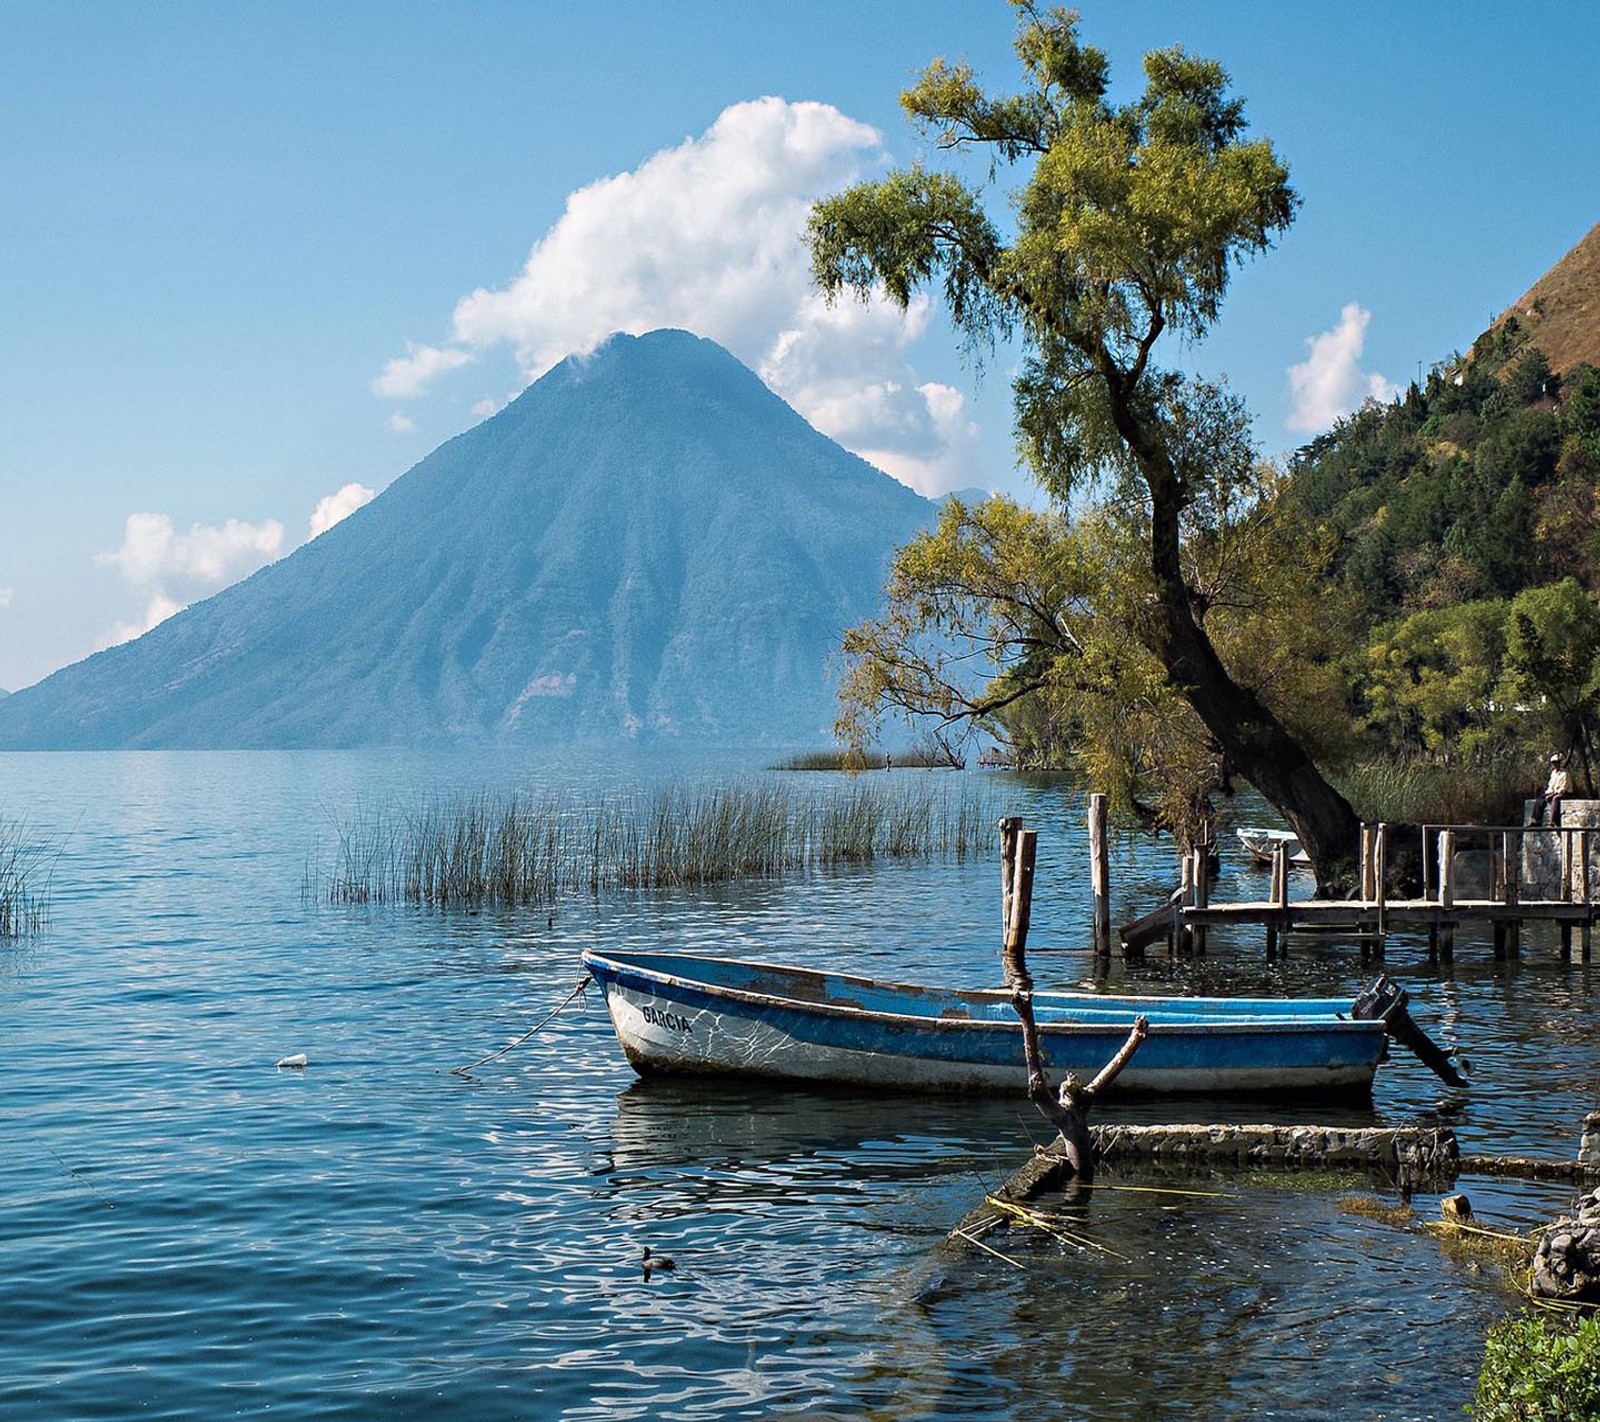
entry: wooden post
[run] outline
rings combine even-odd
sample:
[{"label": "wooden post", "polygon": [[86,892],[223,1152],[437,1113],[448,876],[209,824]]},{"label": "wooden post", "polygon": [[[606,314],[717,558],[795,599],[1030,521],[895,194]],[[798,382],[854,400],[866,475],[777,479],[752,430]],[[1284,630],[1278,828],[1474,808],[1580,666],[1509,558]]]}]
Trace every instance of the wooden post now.
[{"label": "wooden post", "polygon": [[1386,895],[1387,887],[1387,824],[1381,823],[1376,827],[1374,849],[1374,866],[1375,894],[1378,911],[1378,937],[1376,948],[1379,955],[1383,953],[1387,927]]},{"label": "wooden post", "polygon": [[1441,935],[1441,955],[1446,962],[1453,958],[1453,923],[1448,919],[1454,908],[1454,872],[1455,836],[1453,830],[1440,830],[1438,838],[1438,902],[1441,913],[1440,927]]},{"label": "wooden post", "polygon": [[[1192,848],[1184,853],[1180,860],[1180,900],[1182,911],[1192,907],[1195,901],[1195,858]],[[1180,912],[1177,918],[1176,947],[1180,956],[1187,957],[1192,956],[1192,933],[1185,913]]]},{"label": "wooden post", "polygon": [[1376,896],[1374,880],[1375,876],[1375,834],[1373,826],[1363,822],[1360,833],[1361,896],[1364,903],[1372,903]]},{"label": "wooden post", "polygon": [[1109,891],[1109,867],[1107,837],[1107,819],[1108,797],[1101,792],[1089,796],[1089,822],[1093,908],[1093,947],[1096,958],[1109,958],[1111,950]]},{"label": "wooden post", "polygon": [[1591,893],[1590,864],[1590,831],[1586,828],[1579,831],[1579,869],[1578,882],[1581,892],[1581,900],[1585,908],[1585,913],[1580,926],[1580,949],[1582,961],[1587,964],[1591,959],[1593,911]]},{"label": "wooden post", "polygon": [[1014,1000],[1019,996],[1031,999],[1032,979],[1025,962],[1025,948],[1031,913],[1031,896],[1035,864],[1037,835],[1036,831],[1020,830],[1016,832],[1012,863],[1010,904],[1003,944],[1003,958],[1006,986],[1012,990]]},{"label": "wooden post", "polygon": [[[1209,906],[1209,870],[1212,846],[1208,840],[1201,844],[1195,852],[1195,869],[1194,873],[1195,905],[1198,910],[1206,910]],[[1206,949],[1207,930],[1203,921],[1196,923],[1193,932],[1194,949],[1197,955],[1204,956]]]},{"label": "wooden post", "polygon": [[1002,883],[1002,930],[1001,939],[1003,951],[1009,932],[1012,914],[1014,863],[1017,839],[1021,831],[1022,821],[1021,817],[1009,816],[1001,819],[999,825]]},{"label": "wooden post", "polygon": [[1271,893],[1274,912],[1269,922],[1267,938],[1267,960],[1272,961],[1281,953],[1286,952],[1287,946],[1282,934],[1287,925],[1288,881],[1288,845],[1281,841],[1274,845],[1271,875]]},{"label": "wooden post", "polygon": [[[1520,902],[1520,886],[1523,840],[1521,828],[1510,830],[1508,836],[1509,861],[1507,877],[1506,899],[1508,906],[1515,908]],[[1520,955],[1521,937],[1521,922],[1519,917],[1512,917],[1506,925],[1508,947],[1512,956]]]},{"label": "wooden post", "polygon": [[1006,938],[1007,948],[1021,954],[1024,950],[1031,917],[1031,897],[1036,861],[1037,831],[1022,830],[1017,834],[1012,882],[1012,898]]}]

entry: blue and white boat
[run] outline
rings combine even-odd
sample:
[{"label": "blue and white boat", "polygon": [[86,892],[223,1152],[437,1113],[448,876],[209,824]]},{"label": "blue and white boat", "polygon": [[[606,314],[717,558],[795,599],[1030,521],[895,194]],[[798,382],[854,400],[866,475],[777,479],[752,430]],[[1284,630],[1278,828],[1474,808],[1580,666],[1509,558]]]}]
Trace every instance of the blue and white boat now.
[{"label": "blue and white boat", "polygon": [[[724,1074],[917,1091],[1023,1092],[1026,1082],[1022,1028],[1006,991],[948,989],[886,982],[839,973],[690,954],[586,951],[581,961],[601,988],[625,1057],[642,1076],[666,1073]],[[1196,1094],[1366,1093],[1385,1050],[1386,1022],[1380,1017],[1357,1019],[1353,1000],[1136,997],[1036,990],[1032,1001],[1047,1064],[1056,1076],[1070,1071],[1090,1080],[1123,1043],[1137,1015],[1148,1018],[1149,1035],[1115,1084],[1117,1093]]]}]

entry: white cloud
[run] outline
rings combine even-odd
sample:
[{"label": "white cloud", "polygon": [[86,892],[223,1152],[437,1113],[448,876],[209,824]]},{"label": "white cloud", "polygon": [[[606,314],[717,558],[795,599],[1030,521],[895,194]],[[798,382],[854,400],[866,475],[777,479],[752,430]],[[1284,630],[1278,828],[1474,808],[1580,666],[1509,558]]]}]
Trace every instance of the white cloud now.
[{"label": "white cloud", "polygon": [[197,598],[219,590],[282,556],[284,525],[269,519],[257,525],[230,518],[221,527],[194,525],[187,534],[178,534],[169,515],[141,512],[128,515],[122,544],[116,551],[96,554],[96,563],[116,569],[147,604],[141,622],[118,622],[99,645],[107,647],[143,634]]},{"label": "white cloud", "polygon": [[343,520],[356,510],[375,498],[375,490],[352,481],[333,493],[323,497],[317,504],[311,516],[308,539],[313,539]]},{"label": "white cloud", "polygon": [[494,414],[501,408],[501,403],[491,397],[484,397],[473,404],[471,408],[472,415],[480,419],[485,419]]},{"label": "white cloud", "polygon": [[1305,362],[1289,367],[1288,375],[1294,402],[1286,422],[1290,430],[1312,434],[1327,429],[1338,419],[1356,410],[1368,397],[1387,402],[1398,394],[1398,387],[1381,374],[1362,372],[1360,365],[1370,313],[1352,301],[1342,309],[1338,326],[1306,340],[1309,355]]},{"label": "white cloud", "polygon": [[169,584],[199,591],[215,590],[280,557],[283,546],[283,524],[270,518],[257,526],[230,518],[221,528],[196,525],[186,534],[177,534],[169,515],[136,512],[126,517],[124,542],[116,552],[97,554],[96,562],[117,568],[128,581],[139,587]]},{"label": "white cloud", "polygon": [[864,305],[848,298],[829,308],[812,284],[803,232],[812,202],[877,168],[885,159],[877,132],[828,105],[768,97],[727,107],[704,134],[657,153],[631,171],[603,178],[569,195],[562,216],[533,246],[519,275],[502,288],[479,288],[456,303],[448,345],[415,347],[387,365],[377,381],[388,393],[420,394],[433,378],[494,347],[508,347],[529,383],[570,353],[586,353],[617,330],[638,334],[662,327],[683,327],[722,343],[824,432],[928,489],[972,481],[966,466],[976,457],[970,421],[952,416],[943,395],[931,403],[909,352],[929,324],[928,305],[919,300],[904,314],[885,301]]},{"label": "white cloud", "polygon": [[118,621],[97,643],[96,650],[103,650],[135,639],[182,610],[184,605],[158,592],[150,599],[143,620],[135,622]]},{"label": "white cloud", "polygon": [[372,381],[374,393],[383,398],[405,399],[419,397],[436,378],[471,361],[471,353],[457,348],[439,348],[408,343],[407,356],[388,360],[379,376]]},{"label": "white cloud", "polygon": [[15,598],[15,588],[9,587],[0,587],[0,610],[10,609],[14,604]]},{"label": "white cloud", "polygon": [[414,420],[400,411],[394,411],[388,417],[385,423],[387,429],[392,433],[399,435],[414,433],[417,427]]}]

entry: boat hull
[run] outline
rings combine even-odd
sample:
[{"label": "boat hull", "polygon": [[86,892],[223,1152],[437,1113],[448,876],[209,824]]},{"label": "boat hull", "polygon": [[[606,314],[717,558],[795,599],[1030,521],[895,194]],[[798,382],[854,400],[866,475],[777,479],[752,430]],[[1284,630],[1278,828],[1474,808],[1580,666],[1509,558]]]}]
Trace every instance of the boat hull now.
[{"label": "boat hull", "polygon": [[[1026,1089],[1022,1030],[1004,993],[953,992],[686,955],[588,955],[584,964],[602,987],[618,1041],[639,1074],[700,1073],[870,1087],[884,1090],[1013,1093]],[[1242,1015],[1225,999],[1123,999],[1041,993],[1034,998],[1043,1051],[1052,1073],[1092,1078],[1124,1042],[1135,1016],[1143,1012],[1151,1022],[1148,1038],[1115,1084],[1125,1094],[1344,1094],[1368,1092],[1385,1042],[1383,1024],[1340,1019],[1336,1003],[1248,1002]]]},{"label": "boat hull", "polygon": [[1243,827],[1235,830],[1236,838],[1254,863],[1261,866],[1270,866],[1279,845],[1287,846],[1287,851],[1290,862],[1299,865],[1309,865],[1310,858],[1293,832],[1253,827]]}]

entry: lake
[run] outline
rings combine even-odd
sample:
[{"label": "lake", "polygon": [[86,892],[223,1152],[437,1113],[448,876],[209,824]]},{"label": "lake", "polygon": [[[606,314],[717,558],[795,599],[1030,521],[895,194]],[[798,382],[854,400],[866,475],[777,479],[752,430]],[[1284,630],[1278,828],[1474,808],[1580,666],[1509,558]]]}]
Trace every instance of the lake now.
[{"label": "lake", "polygon": [[[1490,1271],[1444,1256],[1427,1232],[1348,1213],[1351,1195],[1399,1201],[1383,1182],[1218,1175],[1187,1182],[1108,1173],[1080,1214],[1093,1250],[1014,1230],[1002,1245],[1015,1264],[979,1254],[941,1270],[933,1252],[950,1227],[1048,1135],[1041,1118],[1019,1101],[868,1099],[732,1084],[638,1082],[623,1060],[596,991],[564,1010],[528,1041],[465,1077],[451,1074],[525,1032],[571,992],[585,946],[682,947],[980,986],[998,981],[999,874],[995,855],[830,872],[702,890],[563,901],[551,911],[442,915],[403,905],[331,906],[305,887],[356,809],[484,789],[594,790],[673,777],[704,784],[764,773],[761,755],[597,757],[374,752],[0,754],[0,817],[57,846],[46,933],[0,947],[0,1418],[740,1418],[795,1414],[847,1418],[1459,1417],[1473,1390],[1485,1329],[1514,1305]],[[1411,991],[1418,1022],[1471,1059],[1476,1087],[1451,1093],[1408,1057],[1381,1068],[1371,1107],[1106,1103],[1096,1120],[1448,1121],[1466,1149],[1570,1157],[1600,1079],[1595,973],[1535,937],[1519,960],[1495,964],[1486,945],[1459,941],[1454,965],[1430,968],[1419,943],[1391,944],[1387,966]],[[1029,962],[1042,985],[1074,985],[1091,975],[1083,804],[1069,784],[1016,776],[893,771],[985,797],[1042,831]],[[1111,967],[1110,983],[1133,990],[1353,994],[1370,975],[1349,943],[1314,941],[1268,966],[1258,935],[1214,939],[1203,961]],[[1459,1183],[1491,1226],[1538,1224],[1572,1200],[1570,1188],[1466,1177]],[[1143,841],[1113,850],[1114,920],[1151,908],[1172,886],[1171,846]],[[1216,896],[1259,895],[1262,878],[1231,857]],[[646,1246],[678,1267],[644,1277]],[[1419,1217],[1438,1217],[1437,1196],[1416,1197]]]}]

